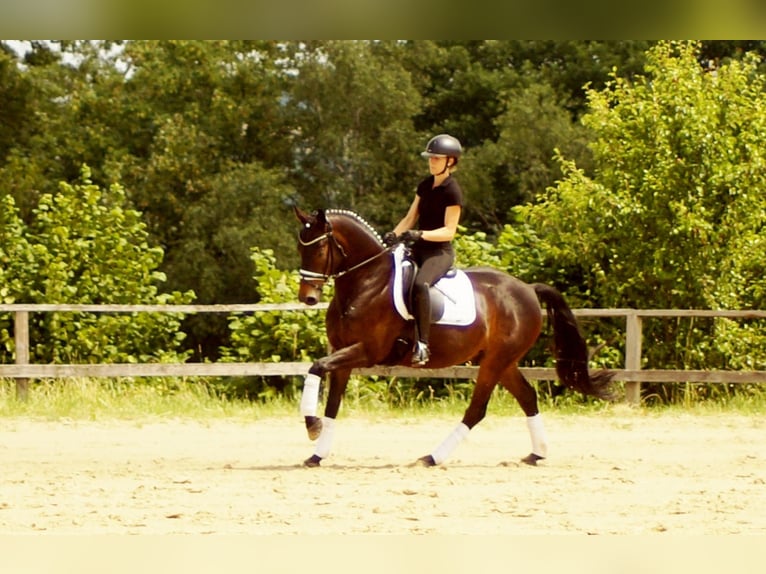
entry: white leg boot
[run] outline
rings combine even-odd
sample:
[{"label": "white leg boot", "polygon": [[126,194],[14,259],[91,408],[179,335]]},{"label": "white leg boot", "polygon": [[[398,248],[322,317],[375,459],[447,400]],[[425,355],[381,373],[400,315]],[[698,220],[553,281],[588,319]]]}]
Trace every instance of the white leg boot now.
[{"label": "white leg boot", "polygon": [[317,375],[309,373],[305,378],[302,393],[300,404],[300,413],[304,416],[316,416],[318,401],[319,389],[321,378]]},{"label": "white leg boot", "polygon": [[322,429],[316,445],[315,456],[324,459],[329,455],[334,437],[336,420],[328,417],[322,417]]},{"label": "white leg boot", "polygon": [[447,437],[431,454],[435,464],[441,464],[449,456],[468,434],[470,429],[465,424],[461,422],[455,428]]},{"label": "white leg boot", "polygon": [[546,458],[548,447],[547,438],[541,415],[539,414],[525,418],[530,435],[532,446],[532,454],[541,459]]}]

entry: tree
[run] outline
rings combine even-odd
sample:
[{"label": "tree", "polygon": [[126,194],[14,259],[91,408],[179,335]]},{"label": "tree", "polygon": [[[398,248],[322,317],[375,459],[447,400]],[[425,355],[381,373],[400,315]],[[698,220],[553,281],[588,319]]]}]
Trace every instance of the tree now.
[{"label": "tree", "polygon": [[470,195],[464,221],[467,226],[493,231],[501,229],[513,207],[532,201],[547,187],[553,184],[562,174],[554,155],[557,148],[588,168],[592,164],[587,146],[589,140],[587,130],[572,121],[569,113],[557,99],[553,88],[543,83],[534,83],[528,87],[503,96],[505,111],[494,120],[498,134],[495,141],[489,140],[474,150],[469,149],[461,167],[460,182]]},{"label": "tree", "polygon": [[613,66],[619,65],[625,75],[639,70],[644,58],[645,42],[559,41],[414,41],[403,44],[401,58],[423,98],[421,110],[415,117],[415,125],[420,133],[431,134],[446,131],[456,135],[464,145],[466,152],[460,166],[460,179],[466,193],[466,202],[462,221],[470,228],[484,229],[495,237],[510,217],[509,211],[513,206],[532,200],[562,176],[553,154],[556,147],[586,170],[591,166],[587,143],[589,136],[578,120],[586,106],[586,87],[603,87]]},{"label": "tree", "polygon": [[[24,292],[26,276],[37,268],[37,263],[25,236],[24,227],[12,196],[0,196],[0,302],[4,304],[11,304],[17,302],[17,298]],[[5,314],[0,314],[0,362],[4,363],[13,361],[14,344],[12,330],[12,316]]]},{"label": "tree", "polygon": [[[582,120],[593,133],[594,177],[589,177],[570,160],[560,157],[564,178],[545,192],[538,203],[515,209],[522,223],[519,229],[506,228],[500,243],[508,247],[507,263],[520,259],[539,276],[565,288],[576,306],[656,308],[761,308],[766,304],[764,270],[765,259],[762,223],[766,214],[766,199],[756,191],[766,186],[766,100],[763,75],[756,70],[760,59],[750,56],[713,70],[700,64],[698,43],[662,42],[648,51],[645,74],[628,80],[615,74],[603,90],[589,90],[589,109]],[[645,362],[651,366],[699,368],[732,364],[764,365],[763,326],[736,329],[729,322],[713,321],[694,324],[663,322],[646,326]],[[535,245],[518,241],[519,233],[536,237]],[[719,333],[725,340],[713,341]]]},{"label": "tree", "polygon": [[[505,223],[512,222],[516,231],[525,229],[513,207],[536,198],[579,171],[586,180],[606,184],[587,141],[608,135],[580,122],[593,94],[617,90],[611,68],[617,68],[624,85],[640,85],[647,41],[325,41],[303,42],[247,41],[33,41],[27,54],[17,55],[0,42],[0,196],[12,195],[21,221],[30,223],[43,195],[57,195],[59,181],[76,181],[83,163],[90,166],[92,183],[105,191],[119,181],[128,205],[140,212],[151,242],[165,253],[158,269],[166,274],[166,291],[195,291],[202,303],[252,302],[256,296],[249,267],[250,246],[272,249],[279,268],[296,267],[291,202],[308,207],[340,207],[357,210],[383,231],[389,229],[407,208],[417,180],[428,172],[418,154],[429,137],[444,130],[456,134],[466,146],[458,174],[467,199],[461,223],[470,231],[481,230],[493,242]],[[188,346],[211,358],[228,335],[224,317],[195,315],[185,322]],[[722,70],[742,59],[743,50],[764,51],[762,41],[702,42],[695,57],[709,71],[711,61]],[[599,273],[574,264],[556,270],[556,281],[563,285],[585,284]],[[527,270],[548,256],[536,247],[534,258],[514,262]],[[749,258],[736,268],[748,275],[757,275],[757,262]],[[520,246],[535,240],[516,236]],[[586,286],[587,297],[602,296]],[[750,291],[754,301],[761,295],[755,287]],[[622,137],[618,128],[607,139]],[[657,82],[666,71],[656,70]]]},{"label": "tree", "polygon": [[[162,250],[149,244],[147,231],[139,212],[126,208],[125,192],[117,185],[105,192],[90,182],[88,168],[84,166],[81,180],[75,184],[61,183],[57,195],[44,194],[34,212],[34,220],[27,226],[18,217],[11,198],[6,196],[3,206],[2,234],[4,246],[0,254],[3,260],[4,300],[33,303],[74,303],[87,304],[110,303],[132,304],[151,303],[188,303],[194,298],[192,293],[161,294],[158,287],[166,278],[157,269],[162,259]],[[161,360],[165,356],[178,359],[178,350],[184,334],[179,331],[180,318],[171,314],[101,314],[56,312],[37,315],[31,321],[31,354],[37,362],[118,362]],[[6,349],[9,342],[4,330]]]},{"label": "tree", "polygon": [[420,148],[426,143],[414,130],[412,118],[420,107],[420,97],[397,56],[397,48],[389,43],[328,41],[297,46],[294,61],[295,73],[289,94],[288,111],[296,131],[295,150],[294,184],[300,195],[299,201],[309,208],[340,207],[357,211],[374,224],[390,229],[414,196]]},{"label": "tree", "polygon": [[[286,179],[291,159],[292,137],[284,110],[286,77],[277,61],[283,54],[275,42],[235,41],[139,41],[126,44],[122,57],[129,69],[118,95],[113,121],[118,126],[128,153],[111,163],[111,177],[125,184],[130,199],[144,213],[151,235],[167,253],[162,268],[168,276],[167,287],[172,290],[194,290],[201,303],[252,302],[255,294],[250,281],[249,250],[254,244],[292,254],[285,246],[291,236],[284,231],[292,225],[293,217],[285,202],[295,194]],[[215,357],[219,346],[226,343],[228,332],[223,316],[190,316],[183,326],[189,333],[188,346],[206,357]]]},{"label": "tree", "polygon": [[0,100],[3,104],[0,108],[0,126],[4,127],[0,132],[0,166],[9,152],[18,142],[26,140],[31,106],[29,81],[18,68],[18,58],[12,50],[0,42]]}]

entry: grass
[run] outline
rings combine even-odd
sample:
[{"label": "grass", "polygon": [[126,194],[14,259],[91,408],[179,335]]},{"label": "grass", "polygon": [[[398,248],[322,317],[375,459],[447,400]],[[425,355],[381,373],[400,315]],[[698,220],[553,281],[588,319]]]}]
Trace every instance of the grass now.
[{"label": "grass", "polygon": [[[45,420],[137,420],[179,418],[201,420],[226,419],[247,421],[270,416],[298,416],[298,398],[280,396],[264,401],[225,398],[218,395],[205,380],[173,379],[156,379],[151,380],[74,378],[62,380],[43,380],[31,384],[26,402],[17,399],[15,381],[0,379],[0,418],[20,417]],[[609,404],[584,398],[574,393],[567,393],[554,402],[543,394],[540,400],[541,411],[562,414],[617,414],[629,411],[658,414],[668,411],[698,415],[730,413],[762,415],[766,412],[766,389],[753,388],[741,393],[716,393],[715,399],[686,400],[674,405],[646,404],[633,409],[621,403]],[[468,403],[470,387],[464,385],[437,399],[423,396],[408,398],[382,385],[366,384],[366,379],[352,378],[342,408],[343,416],[391,417],[438,416],[460,418]],[[492,416],[522,416],[519,407],[512,395],[497,388],[490,402],[488,414]]]},{"label": "grass", "polygon": [[65,419],[84,420],[177,418],[212,419],[217,418],[251,419],[281,410],[282,405],[266,403],[262,404],[243,401],[234,401],[219,397],[212,393],[206,383],[187,380],[163,380],[163,384],[148,384],[142,381],[126,379],[104,380],[84,378],[72,378],[63,380],[43,380],[30,385],[27,400],[23,402],[17,398],[15,383],[11,381],[0,381],[0,417],[25,417],[49,420]]}]

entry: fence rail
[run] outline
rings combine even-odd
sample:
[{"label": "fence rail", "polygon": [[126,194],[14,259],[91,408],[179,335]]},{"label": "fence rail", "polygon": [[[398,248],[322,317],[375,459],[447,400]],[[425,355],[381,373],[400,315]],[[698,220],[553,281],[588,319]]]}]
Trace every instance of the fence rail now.
[{"label": "fence rail", "polygon": [[[22,400],[27,397],[29,379],[45,378],[92,377],[219,376],[301,376],[307,374],[310,363],[299,362],[266,363],[258,362],[236,363],[163,363],[69,364],[34,364],[29,362],[29,314],[55,312],[130,313],[250,313],[274,311],[323,310],[327,308],[327,303],[312,306],[290,303],[284,304],[176,305],[0,304],[0,312],[14,314],[15,364],[0,366],[0,378],[16,378],[17,394]],[[626,400],[630,403],[639,403],[641,382],[744,383],[766,383],[766,371],[681,370],[641,369],[642,317],[722,317],[736,319],[766,319],[766,311],[651,309],[616,308],[612,309],[574,309],[574,314],[579,317],[624,317],[626,322],[625,365],[623,369],[614,369],[616,380],[625,382]],[[355,369],[354,373],[362,375],[449,378],[475,378],[478,366],[457,366],[439,369],[416,368],[400,366],[378,366],[373,368]],[[556,380],[555,370],[551,368],[521,368],[522,373],[531,380]]]}]

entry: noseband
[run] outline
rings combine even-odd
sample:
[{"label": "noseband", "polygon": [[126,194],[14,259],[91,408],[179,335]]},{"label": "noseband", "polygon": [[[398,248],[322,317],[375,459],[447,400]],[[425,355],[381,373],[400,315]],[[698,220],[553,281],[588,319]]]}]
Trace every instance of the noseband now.
[{"label": "noseband", "polygon": [[[329,250],[329,254],[326,260],[325,273],[321,273],[301,268],[299,274],[302,280],[309,281],[318,281],[323,282],[340,277],[365,265],[388,251],[388,248],[359,263],[349,268],[332,273],[333,265],[333,251],[332,246]],[[315,238],[308,241],[302,240],[299,233],[298,240],[301,246],[306,247],[314,245],[326,240],[332,239],[332,241],[344,260],[347,258],[347,253],[334,235],[331,223],[327,222],[329,229],[323,234]]]}]

